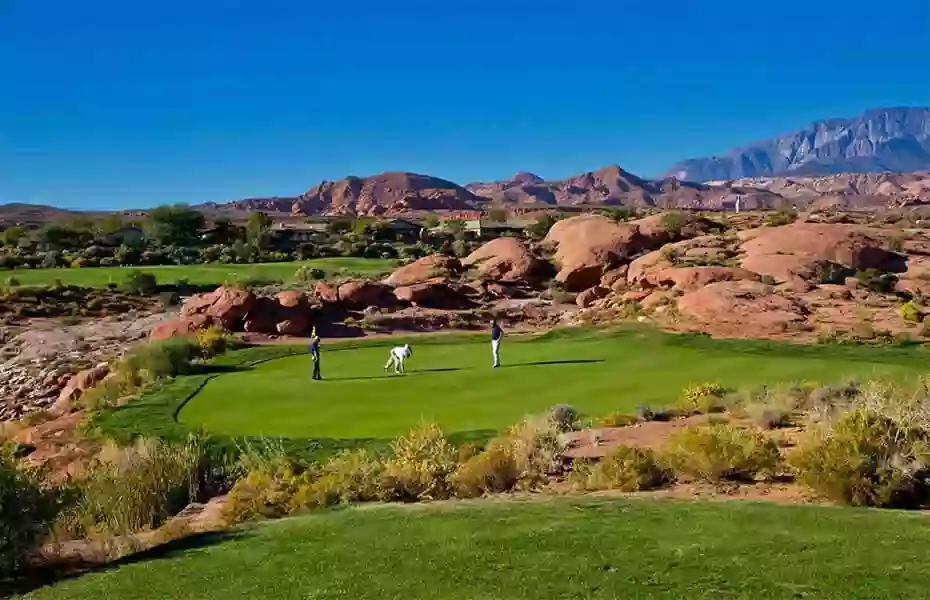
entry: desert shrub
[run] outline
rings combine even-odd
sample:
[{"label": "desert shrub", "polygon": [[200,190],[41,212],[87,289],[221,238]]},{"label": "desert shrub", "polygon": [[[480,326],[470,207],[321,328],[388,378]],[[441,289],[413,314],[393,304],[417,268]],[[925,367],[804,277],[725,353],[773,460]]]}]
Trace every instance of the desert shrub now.
[{"label": "desert shrub", "polygon": [[867,270],[857,272],[856,277],[860,284],[870,290],[877,293],[886,294],[892,293],[897,285],[898,277],[890,273],[884,273],[876,269],[865,269]]},{"label": "desert shrub", "polygon": [[413,501],[443,499],[450,497],[452,492],[449,477],[455,469],[456,450],[448,441],[440,428],[436,424],[424,423],[391,443],[392,455],[385,461],[384,470],[380,484],[380,494],[383,500],[408,502]]},{"label": "desert shrub", "polygon": [[923,317],[921,309],[914,301],[909,301],[899,305],[899,314],[903,321],[914,323],[920,323]]},{"label": "desert shrub", "polygon": [[456,463],[463,463],[467,461],[482,452],[482,447],[474,443],[466,443],[457,447],[456,452]]},{"label": "desert shrub", "polygon": [[515,458],[506,447],[496,446],[474,456],[460,464],[452,476],[451,482],[457,496],[465,498],[478,497],[486,493],[499,493],[511,490],[518,483],[519,475]]},{"label": "desert shrub", "polygon": [[362,449],[354,451],[346,451],[332,458],[299,484],[288,506],[291,511],[303,508],[313,508],[375,500],[379,497],[379,484],[384,467],[378,457]]},{"label": "desert shrub", "polygon": [[8,276],[5,280],[5,284],[4,284],[6,288],[13,288],[17,287],[21,285],[20,280],[13,276]]},{"label": "desert shrub", "polygon": [[192,361],[199,355],[200,349],[195,341],[187,338],[178,337],[160,341],[151,342],[134,347],[125,356],[123,360],[126,369],[137,375],[141,382],[148,383],[167,377],[188,373],[192,370]]},{"label": "desert shrub", "polygon": [[134,294],[145,295],[154,294],[157,290],[157,282],[154,274],[142,272],[137,270],[128,272],[123,283],[123,288],[130,293]]},{"label": "desert shrub", "polygon": [[53,492],[44,489],[35,475],[17,466],[12,446],[0,445],[0,580],[12,575],[49,530],[58,509],[57,499]]},{"label": "desert shrub", "polygon": [[597,212],[617,222],[625,222],[636,218],[639,216],[635,208],[623,206],[611,207],[601,209]]},{"label": "desert shrub", "polygon": [[620,445],[606,457],[594,464],[581,466],[571,477],[572,483],[579,489],[592,491],[596,490],[615,489],[630,492],[658,488],[672,480],[672,474],[659,463],[654,453],[650,450]]},{"label": "desert shrub", "polygon": [[224,518],[231,523],[235,523],[264,518],[279,518],[287,515],[293,508],[293,500],[299,488],[308,485],[311,481],[310,473],[300,464],[284,457],[276,457],[256,465],[243,477],[236,481],[229,493],[224,508]]},{"label": "desert shrub", "polygon": [[888,242],[888,249],[894,252],[902,252],[904,249],[904,244],[906,237],[901,234],[897,234],[889,237]]},{"label": "desert shrub", "polygon": [[683,391],[676,408],[702,414],[722,411],[725,406],[724,399],[728,391],[721,384],[710,382],[688,385]]},{"label": "desert shrub", "polygon": [[844,415],[831,423],[808,433],[790,457],[790,463],[797,470],[798,480],[829,499],[853,505],[888,507],[912,507],[924,504],[928,496],[928,461],[930,457],[930,439],[925,431],[903,426],[889,418],[869,410],[861,408]]},{"label": "desert shrub", "polygon": [[678,212],[669,212],[662,215],[661,224],[664,231],[673,239],[681,236],[682,231],[688,222],[688,218],[684,213]]},{"label": "desert shrub", "polygon": [[84,473],[71,483],[70,490],[75,497],[73,504],[62,513],[56,525],[56,533],[72,537],[88,537],[122,535],[156,527],[192,502],[202,500],[206,494],[222,487],[229,468],[219,457],[211,452],[206,439],[192,434],[184,444],[169,444],[158,440],[140,439],[133,445],[128,447],[106,446]]},{"label": "desert shrub", "polygon": [[578,409],[571,405],[565,404],[558,404],[551,408],[549,414],[551,420],[559,432],[563,432],[572,431],[576,429],[582,417],[581,413]]},{"label": "desert shrub", "polygon": [[493,439],[488,443],[487,450],[502,449],[514,458],[518,475],[517,487],[521,489],[534,489],[544,483],[550,473],[554,470],[556,462],[564,447],[556,424],[547,416],[542,417],[528,417],[522,422],[512,427],[503,435]]},{"label": "desert shrub", "polygon": [[766,225],[770,227],[777,227],[790,224],[796,221],[798,217],[797,211],[783,207],[767,215],[766,221]]},{"label": "desert shrub", "polygon": [[663,450],[663,457],[674,471],[713,482],[724,480],[752,480],[758,475],[772,474],[778,465],[779,457],[776,444],[761,433],[746,430],[727,424],[713,424],[705,426],[694,426],[683,429],[670,437]]},{"label": "desert shrub", "polygon": [[639,422],[646,419],[642,419],[636,414],[618,411],[607,414],[599,420],[599,425],[603,427],[625,427]]}]

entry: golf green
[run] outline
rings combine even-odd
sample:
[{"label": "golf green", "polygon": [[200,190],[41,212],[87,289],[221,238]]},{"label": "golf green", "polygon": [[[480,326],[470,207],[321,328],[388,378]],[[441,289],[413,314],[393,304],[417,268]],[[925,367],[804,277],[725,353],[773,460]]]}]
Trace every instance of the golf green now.
[{"label": "golf green", "polygon": [[184,426],[235,436],[354,439],[397,437],[422,420],[437,421],[448,433],[498,430],[559,403],[572,404],[588,415],[598,416],[617,410],[634,410],[637,405],[667,406],[674,402],[685,385],[711,380],[733,388],[806,381],[829,383],[852,377],[862,380],[878,376],[902,377],[925,369],[920,351],[885,351],[871,348],[807,347],[749,342],[723,342],[686,336],[631,335],[552,336],[529,341],[507,340],[502,348],[503,367],[492,370],[489,343],[475,340],[414,345],[405,376],[383,371],[390,347],[383,344],[341,349],[338,344],[324,344],[322,358],[323,382],[312,381],[309,356],[299,355],[275,359],[247,369],[223,373],[210,379],[182,408],[177,417]]}]

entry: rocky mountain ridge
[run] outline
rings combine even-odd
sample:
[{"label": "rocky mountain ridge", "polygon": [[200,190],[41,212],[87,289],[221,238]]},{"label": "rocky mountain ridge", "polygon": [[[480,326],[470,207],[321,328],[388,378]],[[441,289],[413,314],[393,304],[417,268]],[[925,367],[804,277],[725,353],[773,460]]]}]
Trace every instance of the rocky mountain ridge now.
[{"label": "rocky mountain ridge", "polygon": [[896,107],[871,109],[855,117],[829,119],[816,122],[800,130],[737,148],[721,156],[686,159],[667,169],[666,175],[689,181],[731,180],[752,177],[785,175],[810,176],[843,173],[906,172],[930,169],[930,108]]}]

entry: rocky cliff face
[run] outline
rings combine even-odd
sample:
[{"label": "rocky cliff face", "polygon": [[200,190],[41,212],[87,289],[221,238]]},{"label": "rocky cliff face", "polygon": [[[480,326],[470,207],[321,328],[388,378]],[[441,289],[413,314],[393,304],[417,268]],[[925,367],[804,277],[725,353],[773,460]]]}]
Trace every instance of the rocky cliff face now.
[{"label": "rocky cliff face", "polygon": [[930,169],[930,108],[886,108],[869,110],[854,118],[825,120],[814,123],[805,129],[736,149],[722,156],[688,159],[676,164],[668,170],[667,175],[689,181],[724,180],[777,175],[825,175],[841,173],[894,171],[903,172]]}]

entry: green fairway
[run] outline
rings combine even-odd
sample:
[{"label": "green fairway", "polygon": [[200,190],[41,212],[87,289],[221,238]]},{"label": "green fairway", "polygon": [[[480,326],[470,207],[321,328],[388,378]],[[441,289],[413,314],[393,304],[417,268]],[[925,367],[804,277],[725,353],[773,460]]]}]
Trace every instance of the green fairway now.
[{"label": "green fairway", "polygon": [[552,501],[471,503],[412,507],[355,508],[267,523],[185,550],[180,548],[153,559],[87,575],[36,592],[26,597],[41,600],[128,598],[136,600],[287,599],[477,599],[636,598],[650,599],[715,598],[768,599],[777,598],[860,599],[925,598],[930,581],[926,555],[930,552],[930,520],[920,514],[886,511],[737,503],[696,503],[624,500],[561,499]]},{"label": "green fairway", "polygon": [[121,284],[129,271],[135,270],[154,274],[159,284],[173,284],[183,280],[192,285],[219,285],[229,282],[240,282],[248,280],[271,281],[290,281],[298,269],[304,265],[321,269],[329,276],[343,272],[357,274],[379,275],[392,270],[393,261],[381,259],[349,258],[337,257],[294,262],[247,264],[206,264],[174,266],[110,267],[0,270],[0,278],[14,277],[23,285],[50,285],[59,280],[62,284],[98,288],[113,284]]},{"label": "green fairway", "polygon": [[685,385],[712,380],[733,388],[800,381],[831,383],[848,377],[903,376],[925,370],[925,353],[918,350],[884,350],[868,348],[807,347],[751,342],[725,342],[687,336],[627,333],[622,335],[551,336],[538,340],[504,343],[502,369],[490,369],[490,351],[485,339],[414,345],[406,376],[386,375],[382,369],[389,351],[384,342],[347,349],[323,346],[323,382],[310,381],[310,360],[305,354],[267,361],[252,368],[216,375],[180,409],[179,421],[186,426],[234,436],[258,436],[347,439],[396,437],[424,419],[437,421],[449,434],[499,430],[532,413],[539,413],[559,403],[569,403],[596,417],[617,410],[634,410],[639,403],[661,408],[674,402]]}]

